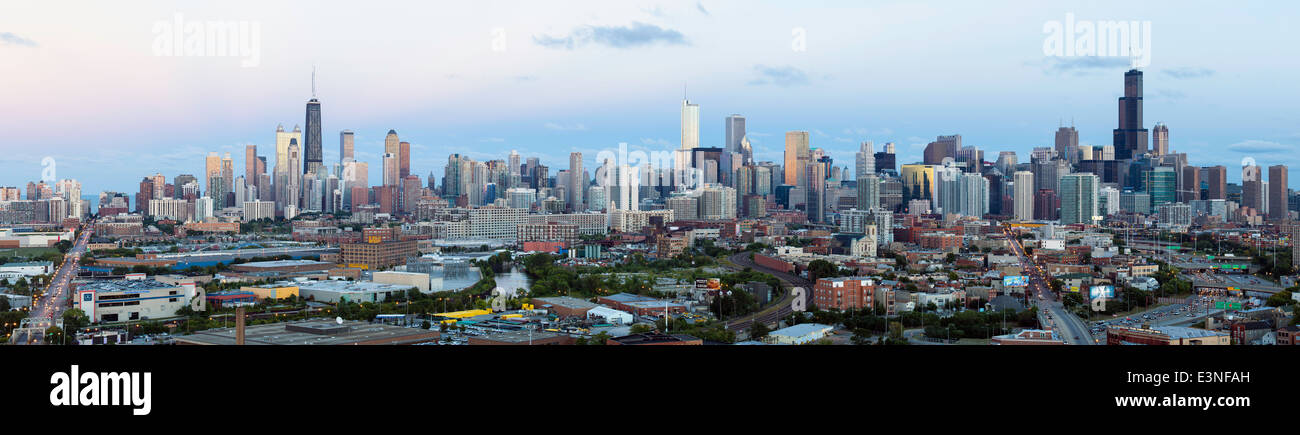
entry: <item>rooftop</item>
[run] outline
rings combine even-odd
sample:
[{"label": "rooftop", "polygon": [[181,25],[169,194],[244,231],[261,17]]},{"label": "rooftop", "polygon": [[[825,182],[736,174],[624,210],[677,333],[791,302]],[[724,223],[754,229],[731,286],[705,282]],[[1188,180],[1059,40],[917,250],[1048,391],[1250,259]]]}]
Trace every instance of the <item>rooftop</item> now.
[{"label": "rooftop", "polygon": [[321,281],[304,281],[296,283],[301,291],[331,291],[345,293],[366,293],[373,292],[406,291],[412,287],[408,285],[385,284],[366,281],[323,280]]},{"label": "rooftop", "polygon": [[277,260],[273,261],[266,261],[237,264],[237,266],[253,268],[270,268],[287,267],[300,266],[323,265],[328,265],[333,266],[333,264],[319,261],[309,260]]},{"label": "rooftop", "polygon": [[[438,332],[429,330],[368,323],[356,321],[348,321],[340,325],[330,318],[287,323],[275,323],[247,326],[245,330],[245,345],[347,345],[370,344],[410,344],[434,340],[439,336]],[[230,345],[235,344],[235,328],[219,328],[176,337],[177,341],[185,344]]]},{"label": "rooftop", "polygon": [[180,286],[162,283],[152,279],[147,279],[143,280],[116,280],[92,281],[78,285],[78,290],[87,290],[97,292],[140,292],[164,288],[178,288]]},{"label": "rooftop", "polygon": [[799,337],[808,335],[813,333],[822,332],[833,329],[830,325],[811,323],[804,323],[780,329],[770,332],[769,335],[777,335],[787,337]]},{"label": "rooftop", "polygon": [[571,309],[590,309],[598,306],[596,304],[582,299],[566,296],[561,296],[559,297],[541,297],[534,299],[542,303]]}]

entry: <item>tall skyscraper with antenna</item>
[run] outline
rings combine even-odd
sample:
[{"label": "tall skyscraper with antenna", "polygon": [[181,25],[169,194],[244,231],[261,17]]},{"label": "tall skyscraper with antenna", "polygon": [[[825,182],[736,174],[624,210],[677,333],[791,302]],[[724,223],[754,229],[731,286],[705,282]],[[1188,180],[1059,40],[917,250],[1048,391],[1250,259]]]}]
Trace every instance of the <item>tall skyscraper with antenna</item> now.
[{"label": "tall skyscraper with antenna", "polygon": [[1119,126],[1113,132],[1114,160],[1129,160],[1146,153],[1148,141],[1148,130],[1143,127],[1143,74],[1140,70],[1132,69],[1124,74],[1124,97],[1120,97],[1118,110]]},{"label": "tall skyscraper with antenna", "polygon": [[321,105],[316,97],[315,82],[315,71],[313,67],[312,78],[312,97],[306,104],[306,117],[305,146],[303,150],[303,172],[321,173],[323,165],[321,126]]}]

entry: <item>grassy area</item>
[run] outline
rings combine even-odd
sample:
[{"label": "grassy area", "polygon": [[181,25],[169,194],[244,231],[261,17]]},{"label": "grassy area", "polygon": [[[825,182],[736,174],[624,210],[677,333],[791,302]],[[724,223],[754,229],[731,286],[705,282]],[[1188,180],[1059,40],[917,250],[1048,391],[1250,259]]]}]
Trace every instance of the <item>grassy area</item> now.
[{"label": "grassy area", "polygon": [[0,249],[0,259],[5,259],[6,261],[11,258],[28,258],[37,257],[49,253],[59,254],[59,250],[57,248],[47,247],[30,247],[26,248],[20,248]]}]

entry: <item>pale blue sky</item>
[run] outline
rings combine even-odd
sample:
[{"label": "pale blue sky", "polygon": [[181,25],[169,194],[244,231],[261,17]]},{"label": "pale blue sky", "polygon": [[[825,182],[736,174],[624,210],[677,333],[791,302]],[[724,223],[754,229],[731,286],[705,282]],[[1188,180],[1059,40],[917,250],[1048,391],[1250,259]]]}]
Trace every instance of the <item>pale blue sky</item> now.
[{"label": "pale blue sky", "polygon": [[[42,156],[56,157],[59,178],[81,179],[86,194],[106,190],[133,191],[142,175],[200,173],[208,151],[230,152],[242,173],[244,144],[253,143],[273,163],[274,126],[302,124],[313,64],[323,108],[324,161],[337,162],[338,130],[355,130],[358,159],[370,162],[372,183],[378,183],[383,134],[392,128],[413,145],[413,173],[441,175],[447,154],[458,151],[480,160],[505,157],[511,149],[540,158],[555,171],[566,168],[569,151],[582,151],[590,168],[598,151],[626,142],[635,147],[671,150],[679,145],[679,108],[684,83],[701,110],[701,145],[721,145],[724,116],[745,114],[758,159],[780,161],[784,131],[804,130],[841,165],[850,166],[859,141],[897,142],[900,163],[919,160],[922,146],[937,135],[961,134],[966,144],[982,147],[990,161],[1002,150],[1018,151],[1023,162],[1032,147],[1050,145],[1058,122],[1074,120],[1084,144],[1110,145],[1125,62],[1046,58],[1043,53],[1044,25],[1048,20],[1151,21],[1151,63],[1146,69],[1145,124],[1167,123],[1173,150],[1188,152],[1192,164],[1238,166],[1243,157],[1300,167],[1300,129],[1297,30],[1300,7],[1292,2],[956,2],[773,2],[707,1],[391,2],[35,2],[0,5],[0,126],[6,133],[0,148],[0,185],[22,186],[40,177]],[[155,57],[155,22],[173,20],[178,12],[187,21],[244,21],[261,25],[259,65],[244,69],[238,57]],[[807,34],[805,51],[791,49],[796,28]]]}]

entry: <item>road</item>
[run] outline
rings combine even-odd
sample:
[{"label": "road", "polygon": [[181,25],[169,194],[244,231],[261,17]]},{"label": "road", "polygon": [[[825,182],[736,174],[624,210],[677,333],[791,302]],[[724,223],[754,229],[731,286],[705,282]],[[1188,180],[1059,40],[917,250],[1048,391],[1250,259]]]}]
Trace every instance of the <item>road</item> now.
[{"label": "road", "polygon": [[1027,290],[1030,294],[1032,302],[1036,304],[1058,334],[1067,344],[1080,345],[1091,345],[1096,344],[1085,322],[1066,310],[1055,294],[1051,290],[1048,277],[1043,270],[1029,259],[1019,241],[1007,226],[1003,230],[1008,239],[1013,251],[1019,256],[1022,266],[1029,278],[1029,286]]},{"label": "road", "polygon": [[[63,262],[53,275],[50,283],[42,297],[33,302],[33,308],[28,320],[30,325],[48,328],[58,322],[67,306],[67,299],[70,294],[71,281],[75,278],[79,269],[79,262],[81,255],[85,253],[87,245],[93,231],[93,221],[83,224],[81,235],[66,254]],[[42,334],[32,334],[31,339],[38,342],[45,340]]]},{"label": "road", "polygon": [[755,319],[768,325],[774,323],[792,314],[791,303],[793,296],[789,290],[795,287],[804,287],[806,298],[811,298],[812,282],[804,278],[757,265],[750,257],[750,252],[742,252],[730,256],[728,260],[742,269],[748,267],[755,271],[771,275],[781,280],[787,290],[783,297],[767,308],[753,315],[731,321],[727,325],[727,329],[731,331],[744,331],[750,328]]}]

